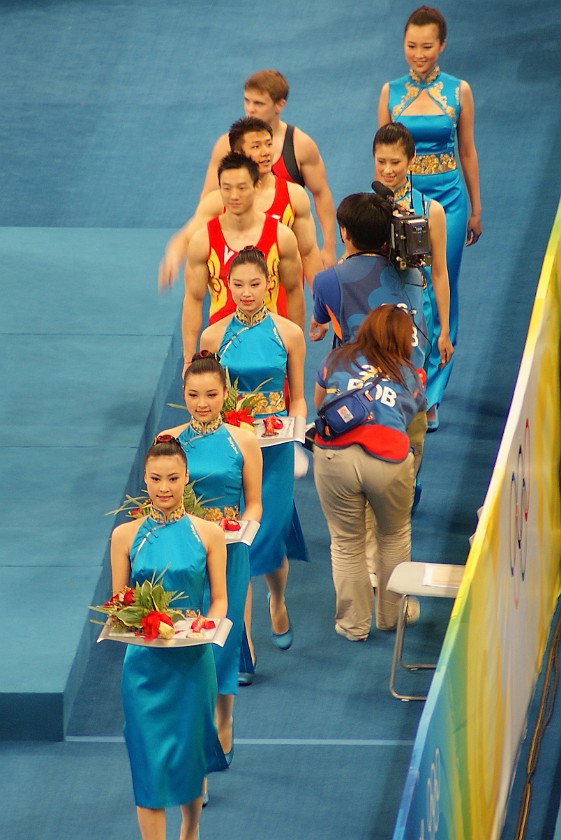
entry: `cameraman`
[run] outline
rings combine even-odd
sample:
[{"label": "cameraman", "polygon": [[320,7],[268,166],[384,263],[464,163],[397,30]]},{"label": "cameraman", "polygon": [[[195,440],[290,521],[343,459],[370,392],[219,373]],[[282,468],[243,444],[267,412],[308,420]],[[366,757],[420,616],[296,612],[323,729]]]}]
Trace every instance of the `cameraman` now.
[{"label": "cameraman", "polygon": [[[397,304],[411,315],[414,326],[413,344],[411,361],[415,368],[423,368],[427,341],[427,330],[423,309],[423,293],[424,279],[416,267],[400,271],[389,261],[388,250],[392,210],[388,201],[373,193],[357,193],[345,197],[337,209],[337,219],[346,254],[338,265],[318,273],[313,282],[314,309],[310,324],[309,337],[313,342],[324,339],[331,321],[334,332],[333,347],[353,341],[360,326],[369,312],[383,304]],[[415,473],[419,471],[427,425],[426,412],[422,410],[414,419],[407,430],[415,458]]]},{"label": "cameraman", "polygon": [[390,261],[388,247],[392,210],[388,201],[373,193],[357,193],[345,197],[337,209],[337,219],[345,252],[342,261],[334,267],[318,273],[313,282],[314,309],[310,324],[309,336],[312,341],[323,340],[331,321],[335,335],[333,345],[345,344],[354,339],[357,331],[368,312],[385,303],[398,304],[411,314],[415,325],[412,360],[416,368],[423,367],[427,340],[427,330],[423,309],[423,293],[424,279],[417,268],[398,270]]}]

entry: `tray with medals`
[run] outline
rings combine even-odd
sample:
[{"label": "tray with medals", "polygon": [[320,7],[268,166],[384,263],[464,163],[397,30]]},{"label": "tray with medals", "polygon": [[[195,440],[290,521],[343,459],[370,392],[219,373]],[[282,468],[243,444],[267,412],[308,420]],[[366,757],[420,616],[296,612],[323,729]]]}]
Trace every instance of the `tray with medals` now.
[{"label": "tray with medals", "polygon": [[255,420],[255,429],[259,445],[263,448],[274,445],[283,444],[292,441],[304,442],[306,420],[302,417],[284,416],[278,417],[274,414],[269,417]]}]

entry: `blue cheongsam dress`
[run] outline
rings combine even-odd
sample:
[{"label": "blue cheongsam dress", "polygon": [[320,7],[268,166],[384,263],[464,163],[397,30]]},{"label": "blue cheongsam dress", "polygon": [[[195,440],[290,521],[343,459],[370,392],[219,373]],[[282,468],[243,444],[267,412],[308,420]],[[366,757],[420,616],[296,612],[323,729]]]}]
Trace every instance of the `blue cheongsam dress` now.
[{"label": "blue cheongsam dress", "polygon": [[[286,374],[287,353],[280,335],[270,314],[264,309],[254,315],[250,323],[238,312],[233,316],[225,332],[219,351],[221,362],[228,370],[232,383],[237,379],[240,392],[259,391],[263,398],[256,415],[261,418],[273,414],[286,417],[284,398],[284,382]],[[252,576],[270,573],[281,567],[284,556],[304,560],[308,560],[301,529],[293,499],[294,471],[294,446],[291,442],[263,448],[262,516],[260,529],[250,548],[250,568]]]},{"label": "blue cheongsam dress", "polygon": [[[219,417],[217,422],[198,424],[194,419],[178,437],[187,457],[190,482],[195,480],[194,489],[204,507],[220,508],[223,513],[225,506],[242,508],[243,470],[243,456],[237,444]],[[249,566],[249,548],[246,544],[236,543],[227,545],[227,585],[228,607],[227,616],[233,623],[224,647],[212,645],[216,665],[219,695],[238,694],[238,667],[244,627],[244,609],[250,575]],[[209,592],[206,586],[203,613],[208,608]]]},{"label": "blue cheongsam dress", "polygon": [[[457,126],[460,115],[460,79],[440,72],[440,68],[436,67],[424,80],[412,70],[405,76],[389,83],[389,109],[392,122],[400,122],[406,126],[415,140],[416,156],[411,169],[414,187],[429,198],[437,200],[443,207],[446,215],[447,243],[446,252],[450,286],[450,336],[452,344],[456,346],[458,327],[458,279],[466,235],[468,213],[466,189],[457,164],[455,151]],[[452,361],[439,370],[440,361],[437,344],[439,333],[438,315],[433,295],[432,302],[434,329],[434,341],[427,371],[427,397],[429,406],[440,402],[451,373]],[[432,115],[407,115],[406,110],[424,89],[442,112]]]},{"label": "blue cheongsam dress", "polygon": [[[125,720],[124,734],[129,756],[136,804],[143,808],[157,809],[189,803],[200,796],[205,775],[209,772],[227,767],[214,722],[214,714],[217,690],[215,666],[210,644],[176,648],[155,648],[127,645],[122,674],[122,696]],[[141,525],[131,548],[131,586],[164,573],[162,584],[167,591],[182,591],[186,596],[176,603],[180,609],[201,609],[206,572],[206,552],[192,520],[185,515],[174,521],[157,521],[149,516]]]}]

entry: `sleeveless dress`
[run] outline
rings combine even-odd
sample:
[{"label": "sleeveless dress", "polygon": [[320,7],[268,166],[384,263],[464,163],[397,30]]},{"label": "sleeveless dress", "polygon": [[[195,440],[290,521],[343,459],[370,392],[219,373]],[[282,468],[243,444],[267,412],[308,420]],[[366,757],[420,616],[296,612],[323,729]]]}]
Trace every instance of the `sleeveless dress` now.
[{"label": "sleeveless dress", "polygon": [[[227,768],[214,723],[217,684],[211,645],[166,649],[127,645],[122,674],[122,696],[125,719],[124,734],[129,756],[136,805],[153,809],[187,804],[200,796],[206,773]],[[141,524],[131,548],[131,586],[164,572],[163,585],[167,591],[183,591],[187,596],[176,602],[179,608],[201,609],[206,571],[206,553],[198,532],[189,517],[172,515],[166,523],[156,511]]]},{"label": "sleeveless dress", "polygon": [[[228,369],[232,383],[237,379],[240,392],[248,392],[258,389],[263,397],[256,416],[261,418],[272,414],[286,416],[283,388],[286,373],[287,353],[280,335],[267,310],[264,306],[260,311],[250,318],[237,310],[226,330],[218,351],[222,365]],[[251,576],[256,576],[272,572],[281,567],[284,556],[304,560],[308,559],[301,529],[293,499],[294,469],[294,444],[288,443],[263,448],[262,518],[260,528],[249,551]]]},{"label": "sleeveless dress", "polygon": [[[389,109],[392,122],[402,122],[411,133],[415,141],[416,157],[412,164],[413,187],[426,196],[436,200],[443,206],[446,216],[447,247],[446,252],[450,286],[450,337],[452,344],[456,346],[458,327],[458,279],[466,235],[468,211],[466,190],[457,164],[455,152],[456,130],[460,114],[460,79],[440,72],[439,66],[435,68],[424,80],[411,70],[409,74],[389,83]],[[437,368],[440,362],[437,344],[440,329],[434,296],[432,302],[435,337],[427,371],[428,378],[432,383],[429,399],[429,406],[440,402],[451,373],[453,360],[442,369]],[[426,115],[410,115],[403,113],[424,89],[441,110],[442,114]]]},{"label": "sleeveless dress", "polygon": [[[194,490],[204,507],[220,508],[223,513],[225,506],[242,508],[242,482],[243,456],[237,444],[219,417],[219,421],[204,425],[192,420],[178,438],[187,456],[190,480],[195,481]],[[227,545],[227,568],[226,572],[228,604],[227,617],[234,623],[223,648],[212,644],[216,668],[219,694],[228,695],[238,694],[238,667],[244,627],[244,609],[250,575],[249,564],[249,546],[237,543]],[[208,607],[210,590],[205,586],[203,613]]]}]

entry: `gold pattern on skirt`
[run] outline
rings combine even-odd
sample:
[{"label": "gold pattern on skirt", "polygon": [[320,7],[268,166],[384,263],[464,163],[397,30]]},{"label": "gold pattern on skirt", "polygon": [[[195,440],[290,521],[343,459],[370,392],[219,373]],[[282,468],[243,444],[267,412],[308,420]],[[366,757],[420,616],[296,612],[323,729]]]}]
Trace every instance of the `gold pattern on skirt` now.
[{"label": "gold pattern on skirt", "polygon": [[429,175],[442,173],[455,170],[457,169],[457,164],[455,156],[451,153],[444,153],[437,155],[433,154],[421,155],[417,155],[410,164],[410,172],[414,175]]},{"label": "gold pattern on skirt", "polygon": [[[283,411],[286,406],[283,392],[269,391],[271,392],[258,392],[254,397],[252,403],[251,410],[254,415],[267,414],[274,414]],[[248,394],[241,394],[241,399]]]}]

